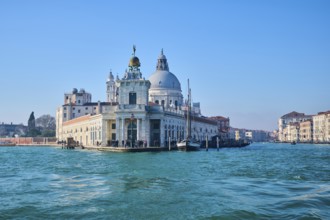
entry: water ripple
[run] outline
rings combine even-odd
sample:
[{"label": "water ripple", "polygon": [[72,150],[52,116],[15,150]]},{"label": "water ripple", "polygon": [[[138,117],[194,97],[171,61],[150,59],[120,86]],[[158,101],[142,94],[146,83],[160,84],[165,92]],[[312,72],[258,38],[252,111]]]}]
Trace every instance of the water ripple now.
[{"label": "water ripple", "polygon": [[78,150],[71,151],[46,147],[28,147],[0,148],[0,218],[9,219],[73,219],[239,219],[327,219],[330,215],[330,147],[322,147],[315,145],[284,145],[254,144],[247,148],[214,150],[187,153],[177,152],[126,154]]}]

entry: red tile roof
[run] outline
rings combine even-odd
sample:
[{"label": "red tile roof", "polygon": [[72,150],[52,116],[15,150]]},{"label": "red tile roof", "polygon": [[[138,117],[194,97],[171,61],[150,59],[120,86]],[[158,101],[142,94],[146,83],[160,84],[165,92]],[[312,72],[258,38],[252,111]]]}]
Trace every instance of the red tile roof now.
[{"label": "red tile roof", "polygon": [[90,115],[86,115],[84,116],[83,116],[76,118],[73,119],[65,122],[63,123],[64,127],[65,125],[69,125],[80,122],[89,120],[91,116]]}]

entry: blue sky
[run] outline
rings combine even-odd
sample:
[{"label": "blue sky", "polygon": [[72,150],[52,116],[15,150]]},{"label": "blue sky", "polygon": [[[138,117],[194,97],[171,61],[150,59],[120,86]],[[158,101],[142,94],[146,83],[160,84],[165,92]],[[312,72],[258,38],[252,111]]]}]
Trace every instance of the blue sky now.
[{"label": "blue sky", "polygon": [[314,0],[291,0],[247,1],[243,0],[174,1],[73,1],[31,1],[0,0],[0,91],[1,97],[0,122],[27,123],[30,112],[34,111],[36,118],[46,113],[55,116],[56,108],[63,103],[63,93],[71,91],[75,87],[92,93],[93,101],[105,101],[105,81],[110,70],[122,77],[131,55],[133,43],[137,48],[136,55],[140,58],[142,74],[147,78],[155,71],[156,62],[162,47],[169,63],[170,71],[176,75],[181,82],[184,96],[186,93],[186,79],[190,78],[193,101],[201,103],[202,113],[207,116],[222,115],[230,118],[232,127],[271,130],[277,128],[277,118],[293,110],[310,114],[315,114],[320,111],[330,110],[330,1]]}]

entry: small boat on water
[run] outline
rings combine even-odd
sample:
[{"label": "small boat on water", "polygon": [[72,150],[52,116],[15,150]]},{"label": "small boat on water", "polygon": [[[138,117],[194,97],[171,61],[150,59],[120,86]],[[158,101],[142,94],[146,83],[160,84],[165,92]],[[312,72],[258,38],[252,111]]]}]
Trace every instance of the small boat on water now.
[{"label": "small boat on water", "polygon": [[[217,136],[213,136],[209,144],[209,148],[240,148],[248,146],[252,143],[251,142],[246,140],[239,140],[231,139],[221,140],[221,138],[220,137],[216,135]],[[202,142],[202,148],[206,148],[206,143],[204,142]]]},{"label": "small boat on water", "polygon": [[292,144],[290,145],[296,145],[296,142],[294,141],[290,143]]},{"label": "small boat on water", "polygon": [[189,85],[189,78],[188,81],[188,106],[186,118],[187,123],[186,128],[187,138],[177,143],[177,146],[178,150],[185,151],[196,151],[200,150],[201,144],[201,143],[195,140],[191,137],[191,91]]},{"label": "small boat on water", "polygon": [[16,146],[16,143],[8,142],[0,142],[0,146]]},{"label": "small boat on water", "polygon": [[177,146],[178,150],[187,151],[196,151],[200,150],[200,146],[201,146],[200,142],[196,141],[192,139],[186,139],[182,141],[178,143],[177,142]]}]

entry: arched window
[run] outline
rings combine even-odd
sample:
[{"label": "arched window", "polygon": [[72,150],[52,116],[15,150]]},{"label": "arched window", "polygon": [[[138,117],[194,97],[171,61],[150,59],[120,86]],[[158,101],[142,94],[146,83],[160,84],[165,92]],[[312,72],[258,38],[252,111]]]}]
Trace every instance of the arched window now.
[{"label": "arched window", "polygon": [[137,96],[136,98],[136,93],[134,92],[130,92],[129,95],[129,104],[133,105],[136,104]]},{"label": "arched window", "polygon": [[162,106],[166,105],[165,104],[165,100],[162,100],[161,103]]},{"label": "arched window", "polygon": [[158,106],[159,104],[159,100],[156,100],[155,102]]}]

